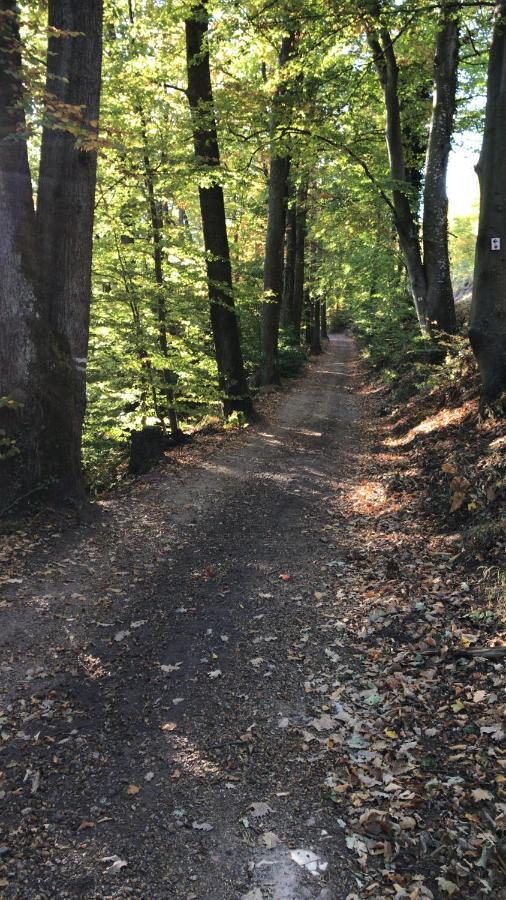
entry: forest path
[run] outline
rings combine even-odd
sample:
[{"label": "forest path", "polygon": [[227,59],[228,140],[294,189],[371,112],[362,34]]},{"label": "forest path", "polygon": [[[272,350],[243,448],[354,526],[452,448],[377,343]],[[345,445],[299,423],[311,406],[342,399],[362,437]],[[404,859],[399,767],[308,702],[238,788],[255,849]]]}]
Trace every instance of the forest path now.
[{"label": "forest path", "polygon": [[[273,419],[238,437],[230,436],[201,461],[162,468],[98,505],[96,520],[66,534],[44,536],[35,551],[26,552],[17,583],[7,584],[0,610],[0,640],[4,745],[0,760],[0,796],[8,800],[0,842],[0,894],[8,898],[125,897],[230,900],[243,897],[288,900],[343,898],[355,890],[356,855],[345,847],[344,824],[323,792],[328,763],[305,742],[312,721],[328,712],[334,658],[346,662],[346,641],[339,637],[341,610],[335,596],[343,566],[349,565],[343,543],[346,521],[336,518],[344,493],[354,489],[361,459],[368,453],[370,417],[352,340],[338,335],[308,373],[279,401]],[[313,873],[302,865],[314,852]],[[320,738],[328,735],[323,718]]]}]

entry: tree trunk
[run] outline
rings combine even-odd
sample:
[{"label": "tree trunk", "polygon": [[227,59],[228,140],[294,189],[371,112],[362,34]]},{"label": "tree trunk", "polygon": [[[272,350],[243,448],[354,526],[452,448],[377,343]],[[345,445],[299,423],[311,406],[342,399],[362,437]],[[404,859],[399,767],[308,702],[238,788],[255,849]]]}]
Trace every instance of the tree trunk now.
[{"label": "tree trunk", "polygon": [[453,3],[443,3],[442,8],[442,17],[436,40],[436,47],[434,63],[434,96],[432,120],[426,160],[423,212],[423,230],[424,264],[427,282],[426,314],[429,322],[441,331],[453,334],[456,330],[456,318],[448,246],[448,202],[446,190],[447,170],[453,130],[456,102],[459,44],[459,26]]},{"label": "tree trunk", "polygon": [[[274,94],[271,122],[271,139],[272,143],[268,193],[268,218],[264,264],[264,298],[261,311],[261,384],[267,385],[280,383],[278,359],[278,342],[280,310],[283,288],[283,255],[286,221],[290,160],[288,155],[280,155],[276,145],[276,133],[282,118],[282,100],[287,87],[281,83]],[[279,58],[279,70],[283,68],[293,51],[296,35],[292,32],[283,37]]]},{"label": "tree trunk", "polygon": [[15,0],[0,0],[0,219],[2,223],[0,249],[0,453],[0,514],[40,489],[53,489],[54,493],[64,491],[68,471],[74,477],[79,470],[78,460],[65,457],[72,434],[68,385],[71,379],[61,345],[48,325],[41,299],[38,247],[27,149],[18,19]]},{"label": "tree trunk", "polygon": [[494,28],[489,61],[485,126],[482,149],[478,166],[481,194],[479,228],[476,249],[473,295],[470,320],[470,337],[473,350],[479,362],[482,380],[483,400],[492,404],[506,387],[506,154],[506,0],[501,0],[496,7]]},{"label": "tree trunk", "polygon": [[305,344],[309,347],[311,346],[312,336],[312,308],[311,310],[312,303],[309,288],[305,285],[303,293],[303,303],[304,307],[303,316],[304,322]]},{"label": "tree trunk", "polygon": [[69,492],[80,495],[83,490],[80,468],[81,441],[86,402],[86,379],[91,293],[91,275],[97,158],[98,121],[101,81],[103,0],[49,0],[48,25],[51,30],[48,43],[45,124],[42,141],[37,208],[37,225],[40,260],[42,302],[51,327],[59,340],[71,376],[66,386],[71,428],[60,451],[62,456],[62,478]]},{"label": "tree trunk", "polygon": [[311,341],[310,352],[314,355],[319,355],[322,353],[321,336],[321,312],[320,301],[317,297],[311,304],[312,308]]},{"label": "tree trunk", "polygon": [[[156,312],[158,323],[158,340],[160,351],[167,364],[162,373],[163,383],[171,434],[176,438],[180,433],[178,418],[174,403],[174,386],[176,382],[176,377],[169,367],[168,335],[167,326],[167,313],[164,292],[163,255],[163,216],[162,205],[157,199],[155,193],[155,177],[151,161],[148,141],[146,120],[142,108],[140,111],[143,146],[143,156],[145,183],[150,216],[153,253],[154,276],[157,289]],[[163,419],[160,426],[164,428]]]},{"label": "tree trunk", "polygon": [[320,325],[321,329],[321,338],[328,341],[329,334],[328,336],[327,323],[327,304],[325,300],[321,304],[321,321]]},{"label": "tree trunk", "polygon": [[212,326],[220,384],[225,415],[239,410],[249,415],[251,411],[251,402],[244,369],[238,324],[234,304],[232,276],[223,191],[219,183],[220,171],[220,158],[211,82],[208,42],[208,15],[205,3],[197,3],[192,7],[191,16],[186,22],[186,40],[188,83],[188,97],[191,111],[196,162],[202,173],[206,187],[198,186],[206,256],[206,264]]},{"label": "tree trunk", "polygon": [[[409,198],[413,190],[405,162],[405,136],[402,123],[398,85],[399,72],[394,43],[388,30],[380,25],[368,29],[368,39],[384,95],[386,115],[386,138],[393,189],[392,194],[394,217],[400,247],[404,257],[413,300],[422,333],[432,337],[434,327],[439,331],[455,331],[455,315],[452,289],[449,278],[446,173],[454,117],[458,56],[458,26],[454,19],[455,4],[442,1],[442,19],[436,42],[435,65],[435,100],[428,148],[426,174],[428,181],[424,198],[428,205],[424,210],[424,231],[428,234],[423,248],[429,254],[425,260],[422,255],[417,218],[418,201]],[[375,0],[365,0],[364,10],[379,24],[383,7]]]},{"label": "tree trunk", "polygon": [[299,344],[301,340],[301,327],[304,304],[305,262],[305,254],[307,219],[307,199],[308,191],[307,182],[303,182],[297,191],[296,214],[296,243],[294,273],[293,306],[293,319],[291,329],[293,344]]},{"label": "tree trunk", "polygon": [[293,329],[294,309],[293,311],[294,289],[294,280],[296,249],[296,221],[297,213],[295,199],[288,209],[286,227],[286,251],[284,269],[283,292],[281,308],[281,323],[283,328],[289,332]]}]

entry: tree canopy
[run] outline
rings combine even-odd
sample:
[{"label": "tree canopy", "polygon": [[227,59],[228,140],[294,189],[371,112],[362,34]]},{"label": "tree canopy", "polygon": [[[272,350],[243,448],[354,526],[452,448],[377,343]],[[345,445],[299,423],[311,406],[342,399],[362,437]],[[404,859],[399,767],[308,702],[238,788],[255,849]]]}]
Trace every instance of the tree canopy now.
[{"label": "tree canopy", "polygon": [[[90,317],[73,323],[82,332],[81,349],[72,355],[86,361],[87,405],[82,444],[86,476],[95,491],[109,482],[124,457],[132,430],[153,426],[174,437],[222,414],[249,412],[251,391],[298,369],[309,346],[317,353],[323,315],[336,327],[345,322],[356,328],[372,361],[397,374],[404,360],[419,366],[441,361],[457,328],[453,290],[472,275],[473,240],[453,239],[448,252],[446,177],[449,150],[456,136],[482,129],[488,48],[493,28],[493,4],[448,0],[426,4],[408,0],[341,0],[166,2],[151,0],[110,0],[104,4],[100,120],[73,85],[80,73],[60,71],[52,85],[45,78],[54,58],[77,42],[79,33],[68,26],[72,3],[49,3],[49,9],[61,13],[50,25],[47,53],[47,2],[3,4],[2,27],[19,17],[19,82],[27,127],[17,127],[17,141],[27,140],[34,192],[38,183],[43,218],[47,162],[61,170],[53,151],[64,134],[74,146],[76,173],[87,157],[98,156],[93,232],[93,260]],[[47,228],[43,227],[40,269],[51,292],[49,273],[61,265],[44,247]],[[184,26],[193,21],[200,30],[201,49],[189,55]],[[204,204],[222,196],[222,226],[217,226],[215,205],[206,231]],[[195,81],[204,66],[212,79],[203,94],[195,94]],[[74,236],[80,248],[90,227],[81,221]],[[6,382],[3,403],[17,402]],[[82,261],[79,280],[88,294]]]}]

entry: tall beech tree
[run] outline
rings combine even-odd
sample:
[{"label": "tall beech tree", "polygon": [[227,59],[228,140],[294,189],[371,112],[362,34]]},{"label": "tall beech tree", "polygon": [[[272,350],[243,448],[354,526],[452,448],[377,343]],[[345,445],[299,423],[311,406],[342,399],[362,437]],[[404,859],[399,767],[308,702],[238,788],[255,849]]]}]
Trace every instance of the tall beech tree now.
[{"label": "tall beech tree", "polygon": [[303,179],[297,191],[296,214],[296,238],[294,272],[292,315],[288,328],[294,343],[300,343],[301,337],[301,329],[304,305],[306,240],[307,228],[307,206],[308,188],[307,181]]},{"label": "tall beech tree", "polygon": [[47,471],[43,463],[50,460],[50,435],[45,427],[50,415],[48,356],[55,348],[52,336],[46,329],[38,295],[38,264],[34,209],[26,140],[26,123],[24,111],[25,94],[21,70],[21,48],[16,0],[0,0],[0,217],[2,224],[2,236],[0,244],[0,471],[0,507],[4,508],[19,496],[34,489],[38,483],[52,473],[51,466]]},{"label": "tall beech tree", "polygon": [[289,191],[292,194],[291,201],[287,211],[285,235],[285,255],[283,277],[283,290],[280,317],[280,323],[285,330],[291,329],[293,318],[293,304],[294,278],[296,247],[296,220],[297,210],[293,188]]},{"label": "tall beech tree", "polygon": [[279,56],[279,73],[280,81],[276,88],[273,98],[270,130],[271,134],[271,152],[268,191],[268,214],[264,264],[264,296],[261,313],[261,384],[266,385],[279,384],[278,343],[281,304],[283,292],[283,283],[284,245],[289,185],[290,157],[285,147],[279,147],[279,130],[284,122],[287,85],[283,79],[283,69],[293,53],[295,46],[296,36],[294,30],[283,36]]},{"label": "tall beech tree", "polygon": [[[458,61],[460,90],[456,126],[464,132],[479,122],[487,56],[482,50],[492,34],[490,4],[441,0],[426,5],[415,0],[278,0],[260,4],[255,0],[187,0],[183,3],[124,1],[104,4],[104,52],[100,119],[106,135],[97,161],[102,5],[98,0],[0,0],[0,318],[0,510],[44,485],[61,496],[83,496],[80,442],[87,479],[94,493],[116,480],[127,456],[130,433],[153,426],[175,433],[197,428],[223,403],[225,413],[252,408],[245,373],[260,373],[267,384],[296,368],[325,334],[326,310],[333,329],[353,322],[374,364],[396,373],[429,354],[442,363],[442,353],[420,337],[420,326],[430,338],[454,328],[447,236],[445,178],[454,116]],[[503,249],[491,250],[491,236],[504,240],[500,206],[502,186],[502,92],[498,85],[501,1],[491,62],[487,127],[482,157],[482,223],[478,247],[471,337],[482,368],[486,395],[493,396],[504,382]],[[474,213],[468,208],[465,226],[452,222],[452,276],[457,290],[472,273]],[[89,303],[93,229],[93,304]]]},{"label": "tall beech tree", "polygon": [[191,110],[196,164],[202,178],[199,188],[199,195],[204,239],[211,319],[224,412],[227,416],[236,410],[250,414],[252,406],[243,362],[239,328],[234,305],[233,286],[223,189],[220,183],[220,156],[211,80],[208,35],[209,18],[206,3],[193,4],[190,17],[185,22],[188,84],[188,98]]},{"label": "tall beech tree", "polygon": [[43,486],[56,495],[81,499],[84,493],[80,460],[81,433],[84,414],[84,369],[88,330],[96,141],[100,81],[102,0],[82,4],[76,0],[50,0],[48,22],[50,29],[47,66],[46,123],[42,139],[38,209],[35,217],[27,149],[21,52],[17,5],[9,0],[0,1],[0,202],[2,209],[2,272],[0,298],[2,325],[0,340],[0,381],[2,442],[8,453],[0,453],[0,494],[7,505]]},{"label": "tall beech tree", "polygon": [[482,380],[483,398],[487,404],[494,402],[506,387],[506,153],[506,0],[501,0],[496,7],[493,33],[489,59],[485,127],[480,159],[477,167],[481,192],[479,227],[476,247],[475,266],[470,323],[470,338],[473,350],[479,362]]},{"label": "tall beech tree", "polygon": [[97,165],[98,123],[101,83],[103,0],[49,0],[48,11],[49,37],[47,59],[47,80],[45,104],[45,126],[43,130],[37,204],[37,236],[41,258],[41,296],[52,328],[68,356],[68,367],[74,374],[66,389],[71,394],[67,401],[71,404],[72,448],[66,448],[79,465],[82,430],[86,403],[86,372],[88,351],[94,214]]},{"label": "tall beech tree", "polygon": [[458,4],[449,0],[440,2],[434,58],[434,100],[427,150],[423,199],[423,239],[419,237],[418,202],[406,160],[406,151],[409,140],[403,122],[399,89],[399,66],[396,54],[395,39],[386,23],[384,8],[379,0],[366,0],[360,6],[366,18],[367,37],[383,92],[386,116],[386,138],[392,183],[392,209],[400,246],[404,257],[414,304],[422,332],[429,335],[435,330],[452,333],[456,330],[455,308],[450,273],[448,238],[446,179],[456,102],[459,39]]}]

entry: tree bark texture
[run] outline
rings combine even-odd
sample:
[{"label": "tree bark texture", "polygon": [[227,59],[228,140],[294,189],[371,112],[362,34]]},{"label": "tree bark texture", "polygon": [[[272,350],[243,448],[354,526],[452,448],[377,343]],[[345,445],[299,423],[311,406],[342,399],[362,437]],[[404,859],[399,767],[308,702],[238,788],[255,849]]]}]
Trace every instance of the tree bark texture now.
[{"label": "tree bark texture", "polygon": [[188,81],[188,96],[192,118],[196,165],[201,169],[207,183],[212,180],[211,186],[199,186],[199,196],[204,239],[211,320],[224,411],[227,416],[234,411],[251,412],[251,402],[244,369],[239,330],[234,303],[232,275],[223,191],[219,181],[220,157],[212,90],[208,44],[208,13],[205,3],[197,3],[192,7],[191,16],[185,22]]},{"label": "tree bark texture", "polygon": [[310,352],[314,355],[319,355],[322,353],[321,336],[321,307],[320,300],[317,298],[312,301],[311,308],[311,339]]},{"label": "tree bark texture", "polygon": [[[506,387],[506,153],[506,0],[496,5],[494,28],[489,60],[485,128],[480,160],[477,168],[480,182],[481,194],[479,226],[476,250],[473,292],[470,320],[470,338],[473,350],[478,360],[481,372],[483,398],[486,403],[493,403]],[[491,249],[493,239],[500,241],[500,250]]]},{"label": "tree bark texture", "polygon": [[327,304],[324,299],[321,303],[321,339],[327,340],[329,336],[328,334],[327,321]]},{"label": "tree bark texture", "polygon": [[[0,281],[0,306],[2,325],[0,332],[0,397],[7,397],[0,409],[0,424],[4,453],[0,447],[0,511],[43,488],[58,497],[83,498],[83,488],[80,461],[80,428],[76,427],[74,395],[75,369],[70,363],[67,340],[56,331],[48,314],[47,299],[44,290],[44,276],[53,262],[44,256],[34,214],[26,140],[26,128],[22,103],[21,59],[16,4],[7,0],[0,1],[0,198],[2,229],[0,248],[2,277]],[[56,230],[62,225],[56,220],[48,221],[48,227]]]},{"label": "tree bark texture", "polygon": [[307,201],[308,191],[307,182],[303,182],[297,191],[296,212],[296,239],[294,273],[293,302],[293,319],[290,327],[293,343],[299,345],[301,338],[301,327],[304,304],[305,266],[305,255],[307,224]]},{"label": "tree bark texture", "polygon": [[446,189],[448,162],[453,132],[456,102],[459,46],[459,28],[454,5],[445,3],[442,8],[442,17],[436,40],[434,67],[434,86],[433,109],[426,163],[423,205],[423,237],[424,265],[427,283],[426,312],[429,323],[435,323],[438,329],[447,333],[456,333],[456,318],[448,246],[448,201]]},{"label": "tree bark texture", "polygon": [[296,217],[297,213],[295,200],[293,197],[293,201],[289,207],[287,212],[286,229],[286,247],[283,282],[283,291],[281,307],[281,325],[286,331],[290,331],[293,327],[293,309],[294,287],[295,258],[296,254]]},{"label": "tree bark texture", "polygon": [[[278,359],[278,342],[281,300],[283,291],[283,259],[290,164],[289,156],[280,152],[276,145],[276,133],[282,119],[286,85],[281,81],[273,98],[271,121],[271,154],[268,191],[268,216],[264,263],[264,298],[261,311],[261,384],[267,385],[280,383]],[[279,57],[280,73],[293,52],[296,35],[292,32],[283,37]]]},{"label": "tree bark texture", "polygon": [[384,96],[386,116],[386,140],[389,158],[394,218],[400,246],[404,258],[414,304],[422,333],[430,336],[436,331],[454,332],[456,327],[453,293],[451,285],[448,249],[446,174],[453,127],[457,81],[458,49],[458,23],[456,19],[455,4],[444,1],[441,5],[441,17],[436,42],[434,65],[434,104],[427,152],[424,195],[423,252],[419,234],[417,210],[418,200],[412,197],[413,188],[405,162],[406,135],[403,130],[399,92],[399,70],[393,41],[389,30],[381,25],[381,5],[375,0],[366,0],[364,9],[378,25],[368,29],[368,39]]},{"label": "tree bark texture", "polygon": [[101,82],[103,0],[49,0],[48,11],[49,39],[48,43],[45,124],[42,140],[37,210],[37,225],[41,264],[40,268],[42,301],[49,322],[69,360],[69,369],[74,373],[66,388],[73,407],[71,415],[73,431],[72,445],[66,449],[78,469],[86,400],[86,371],[88,350],[94,215],[97,163],[98,124]]}]

